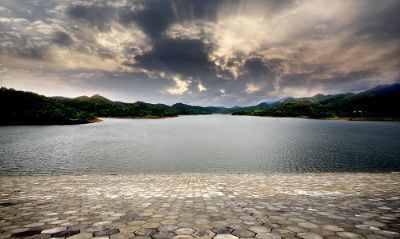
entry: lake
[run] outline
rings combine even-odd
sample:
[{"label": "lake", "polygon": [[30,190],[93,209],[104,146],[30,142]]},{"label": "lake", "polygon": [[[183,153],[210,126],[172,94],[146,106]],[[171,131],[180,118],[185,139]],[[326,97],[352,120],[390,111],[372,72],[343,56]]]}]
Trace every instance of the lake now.
[{"label": "lake", "polygon": [[114,119],[108,118],[99,123],[80,125],[54,126],[10,126],[0,127],[0,174],[31,174],[104,172],[108,173],[131,172],[286,172],[369,172],[400,171],[400,122],[368,122],[332,121],[286,118],[276,118],[221,115],[200,115],[161,119]]}]

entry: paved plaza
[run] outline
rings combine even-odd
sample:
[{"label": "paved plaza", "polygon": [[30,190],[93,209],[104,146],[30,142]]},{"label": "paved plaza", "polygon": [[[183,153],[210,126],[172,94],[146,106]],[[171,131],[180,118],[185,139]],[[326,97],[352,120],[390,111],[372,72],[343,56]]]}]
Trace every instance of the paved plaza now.
[{"label": "paved plaza", "polygon": [[150,239],[177,238],[181,239],[200,238],[231,239],[242,238],[275,239],[284,238],[325,239],[347,238],[351,239],[366,238],[376,239],[383,238],[400,238],[400,173],[373,174],[341,173],[305,174],[252,174],[184,173],[182,174],[137,174],[107,175],[103,174],[73,175],[17,176],[0,176],[0,238],[56,238],[83,239],[88,238],[109,239]]}]

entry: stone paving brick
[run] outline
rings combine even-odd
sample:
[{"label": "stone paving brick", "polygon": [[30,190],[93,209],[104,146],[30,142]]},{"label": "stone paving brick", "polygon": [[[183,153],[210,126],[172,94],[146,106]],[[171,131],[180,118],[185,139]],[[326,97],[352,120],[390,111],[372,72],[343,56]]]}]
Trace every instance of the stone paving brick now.
[{"label": "stone paving brick", "polygon": [[51,235],[49,234],[35,234],[37,235],[27,237],[25,238],[34,239],[47,239],[51,238]]},{"label": "stone paving brick", "polygon": [[280,239],[302,238],[307,239],[383,239],[400,238],[400,173],[377,174],[359,173],[355,174],[347,173],[262,174],[208,173],[182,173],[180,174],[130,174],[110,175],[104,174],[68,175],[6,176],[0,176],[0,239],[15,238],[46,239],[53,238],[81,239],[94,238],[125,239],[187,239],[192,238],[209,239],[235,239],[239,238]]},{"label": "stone paving brick", "polygon": [[144,228],[134,231],[134,234],[138,236],[150,236],[157,233],[159,231],[155,228]]},{"label": "stone paving brick", "polygon": [[256,234],[255,238],[260,239],[280,239],[283,238],[279,235],[274,234],[270,233],[259,233],[257,234]]},{"label": "stone paving brick", "polygon": [[217,234],[228,234],[234,231],[234,230],[228,227],[216,227],[212,229],[213,232]]},{"label": "stone paving brick", "polygon": [[235,230],[231,233],[234,235],[241,238],[252,238],[254,237],[256,233],[253,232],[249,230],[245,229],[237,229],[239,230]]},{"label": "stone paving brick", "polygon": [[179,228],[175,230],[175,233],[178,235],[189,235],[195,232],[196,231],[192,228]]},{"label": "stone paving brick", "polygon": [[271,229],[267,227],[261,226],[251,226],[250,225],[249,230],[254,232],[257,233],[267,233],[271,232]]},{"label": "stone paving brick", "polygon": [[197,231],[192,235],[195,237],[200,239],[204,239],[211,238],[217,234],[211,231],[207,230],[208,231]]},{"label": "stone paving brick", "polygon": [[230,234],[219,234],[215,236],[214,239],[237,239],[239,238],[235,236]]},{"label": "stone paving brick", "polygon": [[363,237],[362,235],[350,232],[339,232],[336,234],[344,238],[355,239],[362,239]]},{"label": "stone paving brick", "polygon": [[95,232],[92,234],[96,237],[105,236],[110,236],[116,234],[120,232],[119,229],[115,228],[106,228],[108,229],[104,229],[100,231]]},{"label": "stone paving brick", "polygon": [[54,228],[47,229],[42,231],[42,233],[49,234],[51,234],[66,230],[68,228],[66,227],[52,227]]},{"label": "stone paving brick", "polygon": [[298,226],[309,229],[319,228],[319,226],[313,223],[309,222],[302,222],[298,223]]},{"label": "stone paving brick", "polygon": [[175,237],[176,235],[176,234],[170,231],[160,231],[152,235],[152,238],[155,239],[170,239]]},{"label": "stone paving brick", "polygon": [[323,225],[322,228],[323,229],[335,232],[346,231],[342,228],[334,225]]},{"label": "stone paving brick", "polygon": [[15,237],[25,237],[32,236],[38,234],[42,233],[41,232],[41,230],[33,229],[35,230],[30,230],[19,232],[13,233],[12,236]]},{"label": "stone paving brick", "polygon": [[309,233],[299,233],[298,232],[297,237],[304,239],[323,239],[323,237],[317,234]]},{"label": "stone paving brick", "polygon": [[80,233],[80,230],[64,230],[66,231],[62,231],[55,233],[54,233],[50,236],[53,238],[59,238],[59,237],[63,238],[72,236]]},{"label": "stone paving brick", "polygon": [[93,234],[91,233],[79,233],[81,234],[77,234],[70,237],[67,238],[69,239],[88,239],[93,237]]}]

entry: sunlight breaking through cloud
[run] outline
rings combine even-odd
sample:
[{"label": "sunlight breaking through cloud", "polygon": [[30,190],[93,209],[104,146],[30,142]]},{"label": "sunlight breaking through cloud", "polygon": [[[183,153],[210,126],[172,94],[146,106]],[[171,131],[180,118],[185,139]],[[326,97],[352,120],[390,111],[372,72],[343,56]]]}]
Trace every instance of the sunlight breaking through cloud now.
[{"label": "sunlight breaking through cloud", "polygon": [[[56,85],[63,85],[79,93],[82,86],[96,92],[107,92],[118,100],[174,103],[178,101],[192,104],[221,105],[252,104],[289,96],[310,96],[316,93],[358,92],[380,84],[387,84],[399,81],[400,57],[399,13],[400,5],[397,0],[378,1],[342,0],[328,2],[319,0],[247,1],[204,0],[136,1],[41,1],[0,0],[0,85],[8,87],[17,85],[24,90],[34,90],[36,82],[46,82],[38,92],[44,94],[68,94],[61,89],[55,89]],[[54,75],[66,75],[90,72],[91,78],[81,78],[78,84]],[[28,82],[24,76],[34,73]],[[229,93],[221,93],[220,88]],[[17,75],[25,75],[11,79]]]}]

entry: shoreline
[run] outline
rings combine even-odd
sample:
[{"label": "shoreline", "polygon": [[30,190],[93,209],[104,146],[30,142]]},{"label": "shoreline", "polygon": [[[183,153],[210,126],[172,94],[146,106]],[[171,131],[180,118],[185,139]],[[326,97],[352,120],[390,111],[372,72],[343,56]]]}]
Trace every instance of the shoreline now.
[{"label": "shoreline", "polygon": [[[332,118],[319,118],[322,120],[334,120],[351,121],[370,121],[387,122],[400,122],[400,118],[388,117],[350,117],[334,117]],[[309,118],[312,119],[314,118]]]},{"label": "shoreline", "polygon": [[[102,122],[101,118],[109,119],[146,119],[153,120],[166,119],[177,118],[181,116],[198,116],[195,114],[193,115],[182,115],[163,117],[97,117],[93,119],[86,122],[81,122],[77,123],[73,122],[55,124],[43,123],[42,124],[36,123],[32,124],[21,122],[16,122],[4,124],[0,124],[0,127],[5,126],[49,126],[60,125],[58,126],[67,125],[78,125],[95,123]],[[271,116],[245,115],[239,115],[225,114],[231,116],[243,116],[252,117],[275,118],[286,118],[301,119],[305,119],[333,121],[359,121],[382,122],[400,122],[400,118],[386,117],[370,117],[372,118],[364,117],[361,118],[357,117],[345,117],[323,118],[299,117],[289,117],[281,116],[283,117]],[[208,115],[216,115],[214,114],[201,114],[201,116]]]},{"label": "shoreline", "polygon": [[235,115],[229,114],[232,116],[244,116],[251,117],[272,118],[282,118],[303,119],[319,120],[334,121],[362,121],[383,122],[400,122],[400,118],[392,117],[337,117],[319,118],[315,118],[307,116],[300,116],[296,117],[286,116],[272,116],[252,115]]},{"label": "shoreline", "polygon": [[178,115],[176,116],[170,116],[160,117],[156,116],[152,117],[111,117],[113,116],[105,117],[97,117],[100,118],[104,118],[109,119],[107,118],[114,119],[161,119],[176,118],[180,116]]}]

